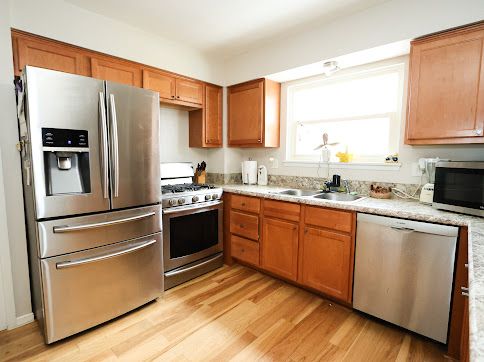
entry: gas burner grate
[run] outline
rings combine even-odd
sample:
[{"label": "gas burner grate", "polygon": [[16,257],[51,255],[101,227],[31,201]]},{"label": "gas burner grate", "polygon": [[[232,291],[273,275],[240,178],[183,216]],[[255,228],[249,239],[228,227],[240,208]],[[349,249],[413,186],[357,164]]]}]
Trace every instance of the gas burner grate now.
[{"label": "gas burner grate", "polygon": [[163,194],[172,193],[178,193],[192,191],[197,191],[207,189],[212,189],[216,187],[214,185],[206,184],[197,184],[191,183],[193,184],[183,184],[167,185],[163,185],[162,188],[162,192]]}]

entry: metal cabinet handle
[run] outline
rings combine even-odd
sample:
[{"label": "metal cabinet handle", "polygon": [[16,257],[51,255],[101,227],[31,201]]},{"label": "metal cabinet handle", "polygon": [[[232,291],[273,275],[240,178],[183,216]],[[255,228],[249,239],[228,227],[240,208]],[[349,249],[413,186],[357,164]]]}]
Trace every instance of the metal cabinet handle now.
[{"label": "metal cabinet handle", "polygon": [[468,268],[468,263],[465,263],[465,268]]},{"label": "metal cabinet handle", "polygon": [[481,136],[483,134],[483,130],[481,129],[475,129],[474,132],[476,135]]},{"label": "metal cabinet handle", "polygon": [[244,224],[240,224],[239,227],[243,229],[244,227],[245,229],[245,225]]},{"label": "metal cabinet handle", "polygon": [[467,287],[463,287],[462,285],[461,290],[463,292],[469,292],[469,288]]},{"label": "metal cabinet handle", "polygon": [[62,233],[76,231],[96,228],[109,226],[138,220],[154,216],[157,213],[153,212],[143,214],[126,218],[103,222],[88,224],[69,226],[68,225],[62,226],[53,226],[53,233]]},{"label": "metal cabinet handle", "polygon": [[117,252],[106,254],[96,256],[88,258],[69,261],[58,263],[56,263],[56,269],[63,269],[75,266],[104,260],[119,256],[139,250],[149,246],[157,242],[158,241],[154,239],[146,242]]},{"label": "metal cabinet handle", "polygon": [[119,197],[119,148],[118,129],[116,112],[115,99],[113,94],[110,94],[111,119],[112,121],[112,136],[113,142],[112,142],[114,166],[114,197]]},{"label": "metal cabinet handle", "polygon": [[108,183],[108,147],[107,132],[106,111],[105,106],[104,93],[100,91],[99,96],[99,103],[101,119],[101,143],[102,171],[101,169],[102,175],[102,180],[103,196],[106,200],[109,197],[108,192],[109,192]]},{"label": "metal cabinet handle", "polygon": [[469,297],[469,293],[468,292],[464,292],[464,291],[460,293],[464,296]]}]

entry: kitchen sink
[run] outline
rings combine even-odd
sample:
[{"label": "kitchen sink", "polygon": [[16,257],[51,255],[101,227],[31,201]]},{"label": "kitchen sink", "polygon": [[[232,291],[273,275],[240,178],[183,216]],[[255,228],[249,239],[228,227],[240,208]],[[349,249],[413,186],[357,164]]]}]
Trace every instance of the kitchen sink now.
[{"label": "kitchen sink", "polygon": [[338,193],[330,192],[332,193],[327,193],[317,194],[313,196],[314,198],[330,200],[337,201],[349,202],[357,200],[363,198],[363,196],[354,195],[343,193]]},{"label": "kitchen sink", "polygon": [[321,191],[317,190],[306,190],[292,189],[288,189],[290,190],[285,190],[277,193],[283,195],[297,196],[302,197],[309,196],[313,196],[321,193]]}]

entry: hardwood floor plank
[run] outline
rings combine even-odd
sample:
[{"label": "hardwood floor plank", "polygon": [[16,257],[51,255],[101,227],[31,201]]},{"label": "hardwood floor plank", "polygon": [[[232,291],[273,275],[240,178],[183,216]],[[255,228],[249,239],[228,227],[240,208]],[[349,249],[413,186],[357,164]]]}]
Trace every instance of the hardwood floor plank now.
[{"label": "hardwood floor plank", "polygon": [[280,319],[251,343],[239,353],[230,360],[236,362],[238,361],[243,362],[249,361],[264,360],[263,356],[276,344],[281,340],[293,329],[294,325],[284,319]]},{"label": "hardwood floor plank", "polygon": [[33,323],[15,330],[0,332],[0,361],[184,361],[252,361],[256,360],[281,361],[444,361],[445,346],[399,328],[363,315],[350,309],[330,302],[316,295],[243,266],[235,265],[230,267],[224,267],[166,292],[163,297],[123,316],[87,331],[50,345],[45,345],[37,324]]}]

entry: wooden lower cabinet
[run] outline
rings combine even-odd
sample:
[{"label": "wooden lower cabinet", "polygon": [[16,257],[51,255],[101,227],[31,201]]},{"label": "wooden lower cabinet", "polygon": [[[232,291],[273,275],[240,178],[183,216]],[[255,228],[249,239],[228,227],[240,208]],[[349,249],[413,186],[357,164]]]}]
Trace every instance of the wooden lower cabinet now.
[{"label": "wooden lower cabinet", "polygon": [[351,268],[351,246],[352,240],[351,236],[332,232],[312,227],[305,227],[303,239],[301,243],[300,259],[301,265],[301,283],[329,295],[344,301],[351,302],[348,299]]},{"label": "wooden lower cabinet", "polygon": [[259,250],[259,243],[255,241],[239,237],[235,235],[231,235],[231,248],[232,256],[237,259],[250,264],[257,266],[259,266],[259,259],[260,255]]},{"label": "wooden lower cabinet", "polygon": [[280,220],[272,218],[264,217],[262,223],[261,258],[261,267],[268,271],[290,280],[297,281],[298,259],[298,235],[299,227],[297,223]]}]

